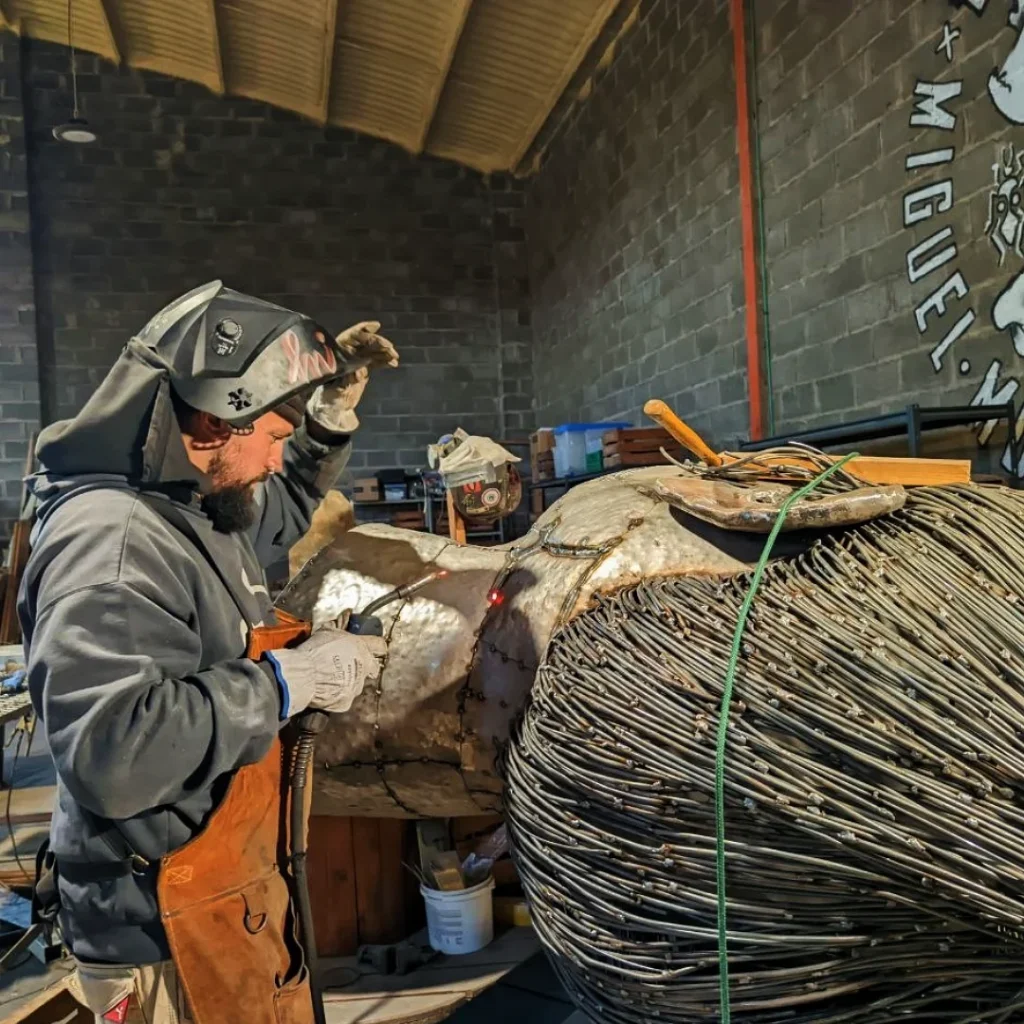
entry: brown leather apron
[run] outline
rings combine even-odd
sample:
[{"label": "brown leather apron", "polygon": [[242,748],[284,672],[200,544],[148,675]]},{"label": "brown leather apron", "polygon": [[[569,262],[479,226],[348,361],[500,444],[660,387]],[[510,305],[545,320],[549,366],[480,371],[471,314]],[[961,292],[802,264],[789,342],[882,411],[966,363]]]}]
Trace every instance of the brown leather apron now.
[{"label": "brown leather apron", "polygon": [[[302,953],[296,912],[286,875],[289,845],[289,774],[284,744],[277,738],[264,760],[236,771],[226,795],[201,834],[160,861],[157,890],[162,922],[196,1024],[314,1024],[310,979]],[[281,646],[278,627],[253,630],[248,655],[257,659],[267,646]]]}]

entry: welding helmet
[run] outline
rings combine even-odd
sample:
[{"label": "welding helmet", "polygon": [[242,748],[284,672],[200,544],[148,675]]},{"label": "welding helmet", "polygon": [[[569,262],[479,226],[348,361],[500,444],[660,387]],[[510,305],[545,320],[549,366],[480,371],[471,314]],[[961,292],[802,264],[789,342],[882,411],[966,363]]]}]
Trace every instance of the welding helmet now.
[{"label": "welding helmet", "polygon": [[438,442],[428,447],[428,461],[431,467],[438,469],[460,515],[469,522],[492,523],[508,515],[518,507],[522,497],[522,484],[520,475],[513,464],[521,460],[489,437],[469,435],[460,429],[451,434],[444,435]]},{"label": "welding helmet", "polygon": [[235,427],[246,426],[268,411],[277,411],[296,424],[306,397],[319,385],[340,378],[363,364],[341,352],[329,331],[305,315],[225,287],[219,279],[200,286],[171,302],[147,324],[135,338],[158,354],[170,368],[170,385],[177,396],[191,407],[215,415]]}]

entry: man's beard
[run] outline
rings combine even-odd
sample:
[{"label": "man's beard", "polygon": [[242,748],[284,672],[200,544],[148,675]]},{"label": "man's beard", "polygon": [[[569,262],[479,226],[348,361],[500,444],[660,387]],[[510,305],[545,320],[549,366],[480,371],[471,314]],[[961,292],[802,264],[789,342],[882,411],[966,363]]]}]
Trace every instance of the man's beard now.
[{"label": "man's beard", "polygon": [[222,453],[218,452],[211,462],[208,471],[215,489],[201,498],[201,508],[211,521],[215,530],[225,533],[235,533],[247,531],[256,523],[257,507],[255,485],[266,477],[247,482],[220,482],[228,476],[227,466]]}]

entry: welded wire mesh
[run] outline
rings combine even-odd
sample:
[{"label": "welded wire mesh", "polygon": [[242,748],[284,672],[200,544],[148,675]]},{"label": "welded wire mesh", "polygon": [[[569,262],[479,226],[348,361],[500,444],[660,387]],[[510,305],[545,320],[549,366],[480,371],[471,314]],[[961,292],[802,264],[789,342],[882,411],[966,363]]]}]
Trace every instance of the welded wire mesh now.
[{"label": "welded wire mesh", "polygon": [[[1012,1021],[1024,1015],[1024,497],[1001,487],[913,489],[902,512],[818,541],[805,555],[770,566],[748,622],[731,714],[726,767],[728,910],[733,1019],[747,1022]],[[519,869],[539,932],[570,992],[591,1015],[613,1022],[716,1020],[718,1013],[713,786],[715,733],[732,634],[749,577],[649,580],[606,599],[561,630],[551,642],[519,730],[505,757],[506,805]]]}]

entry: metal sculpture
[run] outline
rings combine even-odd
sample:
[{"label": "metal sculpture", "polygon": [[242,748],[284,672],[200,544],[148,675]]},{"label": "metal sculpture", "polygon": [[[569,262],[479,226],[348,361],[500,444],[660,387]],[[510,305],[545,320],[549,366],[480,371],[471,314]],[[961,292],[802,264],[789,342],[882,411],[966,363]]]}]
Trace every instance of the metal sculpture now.
[{"label": "metal sculpture", "polygon": [[[1024,1011],[1024,750],[1024,500],[1001,488],[961,487],[910,491],[904,511],[817,542],[806,553],[770,567],[754,604],[731,713],[725,778],[729,941],[734,1021],[856,1024],[890,1020],[1011,1021]],[[595,1018],[625,1024],[719,1019],[713,787],[715,734],[732,631],[749,580],[742,574],[728,579],[693,576],[643,582],[599,601],[553,637],[519,734],[508,753],[506,806],[520,871],[539,931],[569,991]]]},{"label": "metal sculpture", "polygon": [[[385,624],[393,645],[380,684],[324,735],[315,808],[328,813],[442,816],[504,809],[539,933],[570,993],[592,1017],[621,1024],[718,1019],[714,818],[714,738],[732,632],[763,537],[720,530],[669,505],[671,467],[626,471],[576,489],[549,511],[522,542],[496,549],[461,548],[440,538],[376,527],[360,527],[313,559],[292,583],[282,603],[292,613],[320,618],[360,605],[435,565],[450,576],[398,608]],[[731,710],[725,779],[730,968],[734,1019],[761,1024],[868,1024],[891,1019],[1010,1022],[1024,1012],[1024,617],[1024,498],[1007,488],[968,485],[883,494],[889,514],[854,526],[783,534],[753,607]],[[832,499],[857,483],[846,479],[825,492],[845,523],[850,513]]]},{"label": "metal sculpture", "polygon": [[551,634],[585,607],[595,593],[610,592],[641,578],[685,572],[738,573],[757,555],[757,539],[737,545],[740,555],[709,540],[701,523],[686,528],[682,515],[652,491],[669,466],[623,472],[577,487],[552,506],[521,541],[495,548],[460,546],[442,537],[370,524],[350,531],[316,555],[293,578],[277,603],[291,614],[317,622],[363,606],[395,587],[418,578],[431,568],[447,569],[448,577],[382,613],[391,649],[378,686],[363,692],[346,715],[331,724],[318,741],[313,813],[414,817],[470,815],[500,811],[503,786],[495,761],[509,738],[512,721],[525,704]]}]

